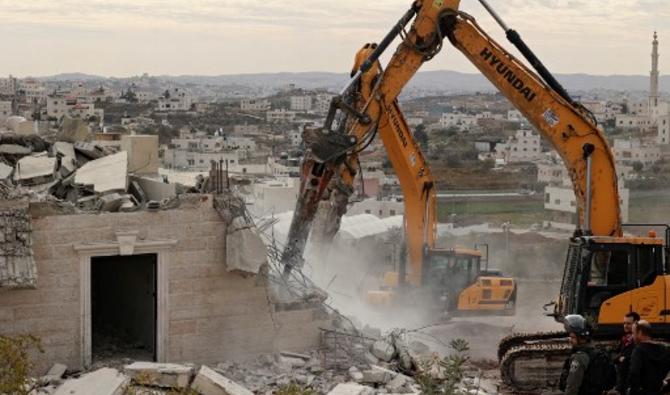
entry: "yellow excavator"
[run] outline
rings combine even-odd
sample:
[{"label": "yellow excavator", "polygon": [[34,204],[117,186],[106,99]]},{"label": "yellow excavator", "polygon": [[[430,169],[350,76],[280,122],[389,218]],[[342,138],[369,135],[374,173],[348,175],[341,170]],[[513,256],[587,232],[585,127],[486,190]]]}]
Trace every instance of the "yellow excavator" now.
[{"label": "yellow excavator", "polygon": [[[413,136],[397,101],[395,99],[380,115],[376,127],[376,133],[380,136],[389,160],[395,171],[402,191],[405,210],[405,238],[410,269],[409,274],[401,256],[398,271],[389,272],[384,275],[382,288],[368,291],[366,297],[368,302],[373,305],[395,306],[420,299],[429,308],[449,315],[514,314],[517,291],[515,280],[488,268],[488,245],[484,258],[480,250],[456,246],[452,248],[436,248],[436,190],[431,171],[419,146]],[[353,87],[351,93],[357,97],[354,107],[360,107],[369,101],[376,81],[383,71],[377,61],[374,66],[361,77],[360,83]],[[366,44],[356,55],[352,77],[377,46],[373,44]],[[339,198],[332,205],[344,200]],[[487,265],[482,269],[482,261]],[[339,221],[331,218],[331,222]],[[331,234],[325,238],[333,238]]]},{"label": "yellow excavator", "polygon": [[[399,113],[396,100],[402,89],[422,65],[440,51],[445,38],[466,56],[527,119],[560,155],[570,174],[577,203],[578,223],[569,245],[559,296],[550,314],[560,323],[567,314],[581,314],[591,319],[596,326],[593,337],[601,346],[609,346],[621,335],[620,323],[626,313],[633,310],[652,323],[660,340],[670,339],[670,278],[667,258],[670,227],[664,225],[665,237],[661,238],[651,231],[645,236],[625,236],[620,218],[619,197],[614,160],[607,141],[591,113],[571,97],[527,46],[516,31],[509,29],[485,0],[479,0],[505,31],[507,39],[519,50],[533,70],[514,57],[483,31],[472,17],[458,10],[459,0],[417,0],[378,45],[365,48],[359,53],[358,68],[345,88],[334,98],[323,128],[313,130],[306,141],[311,149],[303,162],[300,194],[289,233],[288,244],[282,257],[286,276],[298,265],[319,200],[328,195],[335,222],[345,206],[358,170],[358,155],[373,139],[385,114],[392,124],[399,124],[402,118],[391,115],[393,107]],[[517,391],[555,385],[561,365],[570,351],[565,332],[516,335],[502,340],[499,346],[501,376],[506,384]],[[401,42],[384,70],[379,66],[378,58],[398,36]],[[408,267],[407,280],[420,285],[423,274],[421,264]],[[394,131],[402,147],[412,143],[401,127],[394,127]],[[416,208],[407,206],[406,218],[416,214]],[[419,183],[427,195],[434,185]],[[416,178],[423,176],[420,168],[411,167]],[[414,158],[406,158],[411,164],[420,163]]]}]

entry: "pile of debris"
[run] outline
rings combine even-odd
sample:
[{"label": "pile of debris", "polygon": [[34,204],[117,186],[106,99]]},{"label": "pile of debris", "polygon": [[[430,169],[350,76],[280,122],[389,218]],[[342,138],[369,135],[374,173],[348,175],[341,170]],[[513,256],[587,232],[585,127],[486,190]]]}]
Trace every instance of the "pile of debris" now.
[{"label": "pile of debris", "polygon": [[323,348],[307,353],[281,352],[271,355],[264,355],[250,362],[223,362],[211,367],[203,365],[142,362],[134,362],[114,367],[103,367],[87,373],[71,373],[65,380],[66,366],[56,365],[44,376],[36,382],[39,393],[55,395],[139,394],[154,395],[171,393],[213,395],[225,394],[238,395],[290,393],[299,394],[360,395],[441,393],[484,395],[499,393],[498,387],[467,363],[454,374],[450,366],[434,362],[444,361],[425,344],[408,338],[406,331],[396,330],[385,336],[376,338],[369,332],[340,330],[323,330]]},{"label": "pile of debris", "polygon": [[51,200],[68,203],[79,211],[133,211],[140,208],[159,209],[168,205],[177,194],[177,185],[128,174],[128,155],[126,151],[117,152],[112,148],[107,148],[91,142],[48,141],[37,135],[17,135],[6,133],[0,135],[0,190],[3,198],[28,197],[32,200]]}]

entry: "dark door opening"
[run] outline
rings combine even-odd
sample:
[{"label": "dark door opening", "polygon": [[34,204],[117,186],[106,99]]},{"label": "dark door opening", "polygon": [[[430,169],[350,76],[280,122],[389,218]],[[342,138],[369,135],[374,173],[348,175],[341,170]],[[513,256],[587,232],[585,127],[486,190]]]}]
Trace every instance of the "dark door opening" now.
[{"label": "dark door opening", "polygon": [[142,254],[142,255],[93,257],[91,261],[91,297],[92,353],[93,362],[121,358],[152,361],[156,361],[156,284],[157,254]]}]

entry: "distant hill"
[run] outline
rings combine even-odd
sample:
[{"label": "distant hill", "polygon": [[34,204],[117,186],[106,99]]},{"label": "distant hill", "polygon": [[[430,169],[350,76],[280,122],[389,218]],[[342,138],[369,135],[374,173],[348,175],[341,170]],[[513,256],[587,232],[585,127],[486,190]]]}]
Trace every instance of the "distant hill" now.
[{"label": "distant hill", "polygon": [[[341,73],[311,72],[303,73],[278,73],[244,74],[213,76],[162,76],[158,77],[185,83],[220,85],[228,85],[235,84],[260,87],[281,87],[293,83],[298,87],[307,89],[320,88],[340,89],[348,79],[348,74]],[[420,72],[408,83],[408,88],[413,89],[458,92],[492,91],[495,89],[482,74],[454,72],[456,71],[430,71]],[[556,74],[557,79],[569,90],[574,91],[607,90],[632,91],[647,91],[649,87],[649,77],[641,75],[612,75],[606,76],[582,74]],[[660,77],[660,90],[670,93],[670,76],[665,75]]]},{"label": "distant hill", "polygon": [[[211,76],[185,75],[175,76],[162,75],[155,78],[172,81],[182,84],[215,85],[220,86],[238,85],[254,87],[277,88],[292,84],[299,88],[309,89],[322,88],[337,90],[342,87],[349,77],[344,73],[312,72],[291,73],[284,72],[276,73],[238,74]],[[446,71],[420,71],[410,82],[407,88],[430,91],[459,92],[485,92],[494,91],[494,87],[481,74]],[[649,77],[642,75],[610,75],[606,76],[583,74],[556,74],[557,79],[570,91],[612,90],[623,91],[647,91],[649,87]],[[50,80],[88,81],[106,79],[104,77],[80,73],[65,73],[43,78]],[[660,90],[670,94],[670,75],[660,77]]]}]

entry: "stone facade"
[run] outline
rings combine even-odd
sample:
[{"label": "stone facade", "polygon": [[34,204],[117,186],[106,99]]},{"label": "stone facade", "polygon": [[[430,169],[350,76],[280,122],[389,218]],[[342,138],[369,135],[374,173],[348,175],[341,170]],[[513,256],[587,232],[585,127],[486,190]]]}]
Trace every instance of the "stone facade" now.
[{"label": "stone facade", "polygon": [[179,208],[155,212],[147,212],[64,215],[55,210],[32,206],[33,248],[38,277],[36,289],[0,289],[0,334],[29,333],[41,337],[45,353],[38,357],[36,370],[41,373],[54,363],[65,363],[72,369],[84,368],[90,361],[90,338],[90,327],[86,296],[90,275],[87,271],[87,256],[104,250],[106,255],[148,253],[159,248],[158,313],[165,324],[158,322],[157,343],[164,342],[158,357],[159,362],[215,363],[226,360],[243,360],[265,353],[283,350],[302,351],[319,345],[319,327],[328,327],[329,321],[322,308],[317,306],[288,311],[272,303],[264,277],[227,272],[225,261],[226,225],[213,207],[211,195],[192,195],[187,198],[180,198]]},{"label": "stone facade", "polygon": [[0,287],[22,288],[35,286],[36,280],[35,264],[32,251],[32,236],[31,221],[26,207],[0,208]]}]

